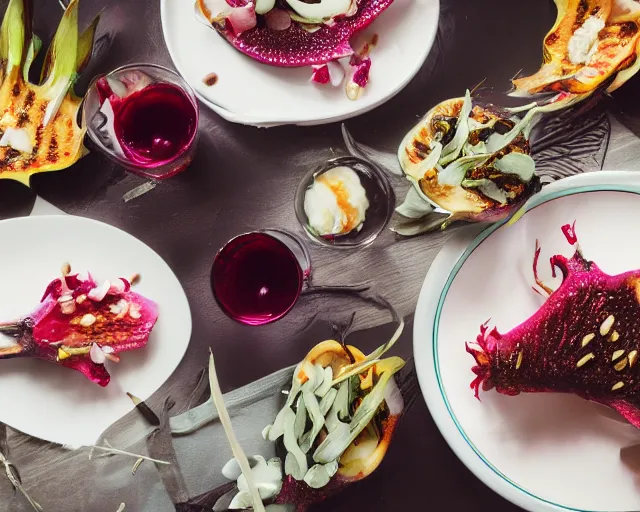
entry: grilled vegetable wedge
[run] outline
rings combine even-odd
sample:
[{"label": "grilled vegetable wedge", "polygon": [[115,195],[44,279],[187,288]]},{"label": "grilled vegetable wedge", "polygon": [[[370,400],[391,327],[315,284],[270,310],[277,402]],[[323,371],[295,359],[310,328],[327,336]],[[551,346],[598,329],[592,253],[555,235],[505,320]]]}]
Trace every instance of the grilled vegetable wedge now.
[{"label": "grilled vegetable wedge", "polygon": [[28,186],[32,175],[38,173],[65,169],[73,164],[87,152],[82,143],[86,128],[78,120],[81,99],[74,94],[73,87],[78,75],[87,64],[91,56],[98,17],[82,35],[78,30],[78,0],[72,0],[65,12],[47,53],[38,85],[29,81],[31,65],[42,45],[40,40],[32,31],[32,0],[10,0],[0,30],[0,153],[0,178],[16,180]]},{"label": "grilled vegetable wedge", "polygon": [[[575,94],[589,94],[613,78],[617,88],[637,71],[637,50],[640,39],[640,28],[636,11],[619,0],[556,0],[558,15],[555,25],[545,37],[543,49],[543,64],[539,71],[533,75],[513,80],[514,89],[512,96],[525,96],[549,92],[565,92]],[[624,71],[632,69],[631,73]]]}]

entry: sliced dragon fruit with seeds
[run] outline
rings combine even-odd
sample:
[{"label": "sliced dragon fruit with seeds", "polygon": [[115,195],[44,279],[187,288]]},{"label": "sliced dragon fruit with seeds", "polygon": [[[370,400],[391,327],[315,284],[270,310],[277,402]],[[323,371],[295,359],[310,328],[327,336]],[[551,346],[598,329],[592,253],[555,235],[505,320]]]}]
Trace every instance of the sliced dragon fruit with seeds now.
[{"label": "sliced dragon fruit with seeds", "polygon": [[63,277],[52,281],[47,287],[39,305],[33,313],[18,322],[0,324],[0,333],[12,335],[17,339],[17,344],[0,350],[0,359],[19,357],[30,357],[47,360],[81,372],[90,380],[104,387],[108,385],[110,376],[103,363],[106,358],[117,362],[119,353],[144,347],[158,318],[158,309],[156,303],[132,291],[130,280],[121,277],[113,282],[106,281],[98,285],[90,275],[71,274],[68,267],[63,272]]},{"label": "sliced dragon fruit with seeds", "polygon": [[336,16],[328,22],[319,23],[311,28],[302,23],[294,21],[289,27],[283,30],[273,30],[265,23],[261,23],[239,34],[234,31],[232,23],[228,23],[231,14],[221,19],[213,17],[206,0],[197,0],[197,5],[200,12],[225,39],[238,50],[259,62],[280,67],[295,67],[322,64],[355,54],[350,42],[353,35],[367,27],[392,4],[394,0],[357,0],[357,9],[353,15]]},{"label": "sliced dragon fruit with seeds", "polygon": [[562,274],[562,284],[554,291],[544,286],[537,277],[538,246],[534,260],[534,274],[539,285],[550,292],[548,299],[538,311],[522,324],[504,335],[483,325],[476,343],[466,343],[467,351],[474,356],[477,364],[472,370],[477,376],[471,385],[478,398],[480,387],[485,391],[495,388],[500,394],[515,395],[524,392],[555,392],[575,394],[585,399],[613,408],[636,427],[640,428],[640,366],[638,362],[640,350],[640,269],[613,276],[605,274],[595,263],[584,258],[578,245],[573,226],[566,225],[562,229],[568,241],[577,247],[572,259],[557,255],[550,259],[554,274],[558,268]]}]

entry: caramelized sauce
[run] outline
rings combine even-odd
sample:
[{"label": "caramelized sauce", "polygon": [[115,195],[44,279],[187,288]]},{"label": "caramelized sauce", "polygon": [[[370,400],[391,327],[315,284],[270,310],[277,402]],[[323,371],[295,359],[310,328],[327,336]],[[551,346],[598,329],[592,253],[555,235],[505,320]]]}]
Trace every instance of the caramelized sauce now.
[{"label": "caramelized sauce", "polygon": [[342,232],[345,233],[349,232],[355,229],[359,224],[358,219],[359,211],[349,201],[348,191],[342,182],[333,182],[329,180],[328,181],[324,175],[317,178],[317,181],[322,183],[331,189],[336,198],[337,204],[339,208],[347,218],[346,223],[342,222]]}]

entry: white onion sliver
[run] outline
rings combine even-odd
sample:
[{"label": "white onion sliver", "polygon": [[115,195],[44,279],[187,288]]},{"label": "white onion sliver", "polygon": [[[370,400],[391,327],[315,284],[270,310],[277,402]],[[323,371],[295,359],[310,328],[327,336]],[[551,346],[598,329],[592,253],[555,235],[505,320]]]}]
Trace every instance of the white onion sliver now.
[{"label": "white onion sliver", "polygon": [[97,286],[88,292],[87,296],[92,300],[97,302],[101,302],[105,298],[111,287],[110,281],[106,280],[101,284]]},{"label": "white onion sliver", "polygon": [[93,343],[90,350],[90,357],[93,362],[97,364],[104,364],[106,358],[105,354],[101,348],[95,343]]}]

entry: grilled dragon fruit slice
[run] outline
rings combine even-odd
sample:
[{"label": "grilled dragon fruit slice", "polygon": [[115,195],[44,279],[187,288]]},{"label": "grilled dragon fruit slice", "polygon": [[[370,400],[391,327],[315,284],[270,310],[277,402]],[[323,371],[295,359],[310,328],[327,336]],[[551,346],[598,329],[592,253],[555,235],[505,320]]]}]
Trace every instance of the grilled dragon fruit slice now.
[{"label": "grilled dragon fruit slice", "polygon": [[563,282],[554,292],[537,279],[537,262],[541,249],[537,246],[534,258],[534,273],[537,283],[550,293],[544,305],[530,318],[508,333],[502,334],[483,325],[476,343],[466,343],[467,351],[474,356],[477,364],[472,370],[477,376],[471,385],[478,398],[480,387],[485,391],[495,388],[500,394],[515,395],[524,392],[558,392],[575,394],[585,399],[608,406],[617,411],[633,425],[640,428],[640,384],[638,360],[640,345],[638,330],[640,323],[640,269],[613,276],[605,274],[594,262],[586,260],[581,253],[573,227],[568,225],[562,228],[568,241],[577,247],[572,259],[557,255],[551,258],[551,268],[561,270]]},{"label": "grilled dragon fruit slice", "polygon": [[0,325],[0,333],[13,335],[19,343],[6,348],[0,348],[0,358],[31,357],[47,360],[81,372],[91,381],[104,387],[108,385],[110,376],[104,365],[106,359],[118,362],[118,353],[144,347],[158,318],[157,304],[132,291],[130,280],[122,278],[97,284],[91,276],[72,275],[65,271],[62,277],[51,282],[46,289],[40,304],[32,314],[18,322]]},{"label": "grilled dragon fruit slice", "polygon": [[234,9],[243,9],[254,5],[252,1],[240,0],[229,1],[228,14],[221,16],[213,13],[212,4],[219,4],[218,0],[196,0],[197,13],[202,16],[233,46],[238,50],[259,62],[280,67],[293,67],[317,65],[352,55],[354,51],[350,44],[351,37],[357,32],[365,28],[391,5],[394,0],[352,0],[357,7],[354,12],[348,12],[343,15],[333,16],[326,20],[322,19],[312,20],[293,14],[291,25],[284,30],[273,30],[265,23],[261,23],[259,18],[254,26],[239,33],[234,28],[233,21]]}]

